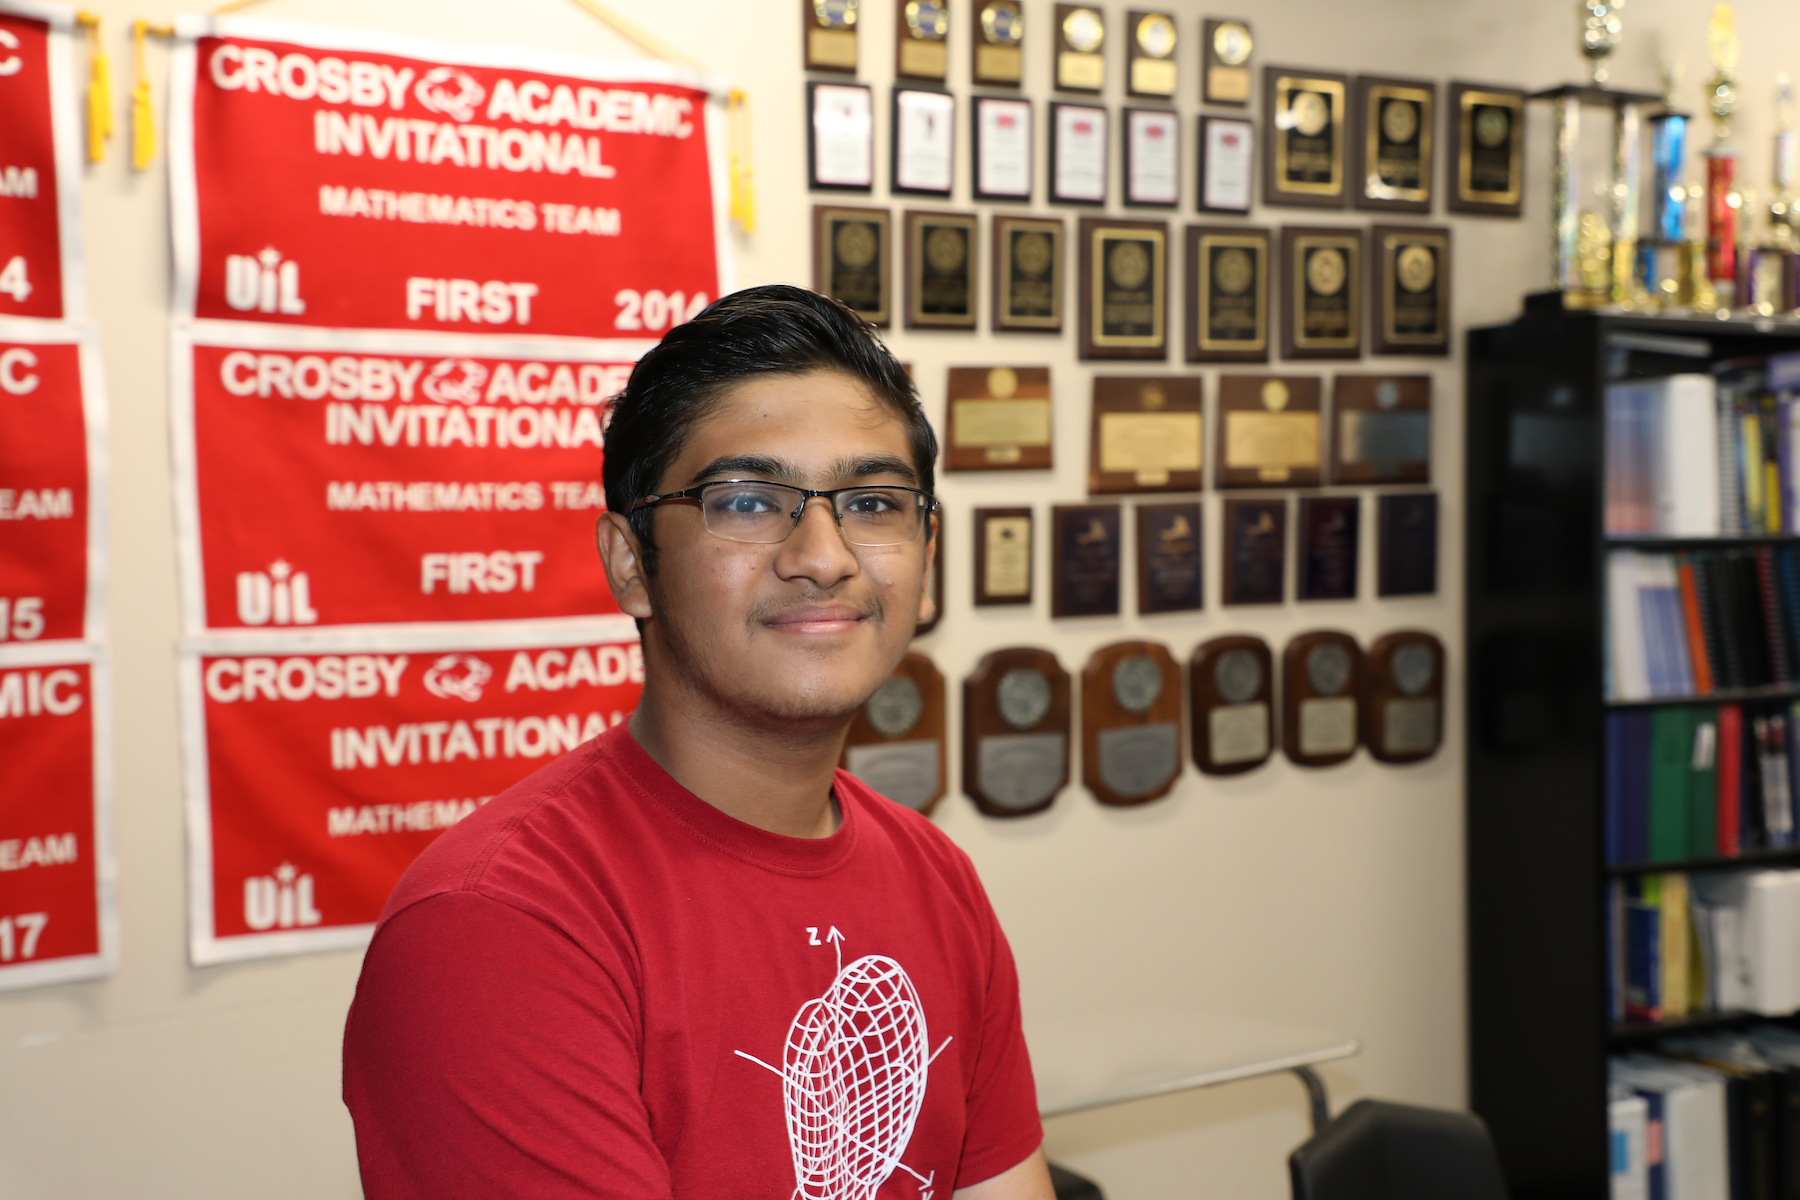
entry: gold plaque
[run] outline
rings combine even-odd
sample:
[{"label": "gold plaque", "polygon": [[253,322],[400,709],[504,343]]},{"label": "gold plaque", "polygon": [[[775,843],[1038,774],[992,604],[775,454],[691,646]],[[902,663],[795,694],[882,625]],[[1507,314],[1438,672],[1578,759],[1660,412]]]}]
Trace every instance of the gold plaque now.
[{"label": "gold plaque", "polygon": [[1350,148],[1354,151],[1349,171],[1355,204],[1358,208],[1424,212],[1431,208],[1437,85],[1427,82],[1360,77],[1356,80]]},{"label": "gold plaque", "polygon": [[857,23],[859,0],[802,0],[807,18],[804,57],[804,69],[855,73],[857,65]]},{"label": "gold plaque", "polygon": [[1202,393],[1199,377],[1191,374],[1175,376],[1097,376],[1093,382],[1089,492],[1095,494],[1159,491],[1199,491],[1202,485],[1203,451]]},{"label": "gold plaque", "polygon": [[1266,67],[1264,202],[1272,204],[1342,207],[1346,192],[1346,79],[1340,75]]},{"label": "gold plaque", "polygon": [[1362,236],[1359,230],[1336,227],[1288,227],[1282,230],[1283,282],[1282,352],[1285,358],[1353,358],[1359,356],[1362,343]]},{"label": "gold plaque", "polygon": [[1132,36],[1129,52],[1128,92],[1133,95],[1166,98],[1175,95],[1177,74],[1174,56],[1177,40],[1176,26],[1173,18],[1167,13],[1133,11],[1128,14],[1128,23]]},{"label": "gold plaque", "polygon": [[1451,153],[1453,158],[1453,184],[1448,204],[1452,211],[1518,215],[1522,189],[1523,153],[1525,130],[1523,115],[1524,95],[1519,91],[1454,83],[1450,84]]},{"label": "gold plaque", "polygon": [[1052,466],[1052,405],[1048,367],[952,367],[949,371],[947,394],[948,422],[944,463],[947,470],[1046,469]]},{"label": "gold plaque", "polygon": [[947,38],[950,20],[947,0],[908,0],[900,9],[897,36],[897,74],[904,77],[929,79],[941,81],[947,76]]},{"label": "gold plaque", "polygon": [[884,209],[817,206],[814,210],[814,290],[841,301],[873,325],[884,326],[889,322],[890,270],[890,212]]},{"label": "gold plaque", "polygon": [[1020,0],[985,0],[974,13],[975,29],[972,77],[976,84],[1016,86],[1022,82],[1022,44],[1024,21]]},{"label": "gold plaque", "polygon": [[1166,356],[1166,254],[1167,226],[1160,223],[1114,221],[1098,218],[1082,218],[1082,318],[1080,354],[1084,358],[1145,357],[1158,358]]},{"label": "gold plaque", "polygon": [[1318,377],[1296,376],[1221,375],[1219,386],[1220,427],[1215,454],[1215,485],[1222,488],[1312,487],[1322,481],[1322,387]]},{"label": "gold plaque", "polygon": [[977,260],[978,219],[974,214],[907,211],[904,215],[906,263],[906,328],[974,329],[976,325]]},{"label": "gold plaque", "polygon": [[1249,62],[1253,48],[1253,40],[1247,22],[1235,19],[1208,19],[1203,24],[1203,71],[1202,102],[1211,104],[1246,107],[1250,101],[1251,77]]},{"label": "gold plaque", "polygon": [[1450,233],[1445,227],[1375,226],[1372,230],[1375,278],[1372,349],[1375,354],[1448,354],[1450,338]]},{"label": "gold plaque", "polygon": [[1266,361],[1269,347],[1270,244],[1268,230],[1242,227],[1190,226],[1187,231],[1187,356],[1189,361]]},{"label": "gold plaque", "polygon": [[1028,508],[1012,509],[976,509],[977,542],[976,605],[1030,604],[1032,592],[1032,511]]},{"label": "gold plaque", "polygon": [[993,327],[998,330],[1032,330],[1054,332],[1062,329],[1064,284],[1064,226],[1062,220],[995,215],[994,222]]},{"label": "gold plaque", "polygon": [[1104,84],[1104,60],[1100,52],[1105,35],[1104,21],[1100,10],[1091,6],[1058,4],[1056,8],[1056,85],[1059,89],[1086,92],[1099,92]]}]

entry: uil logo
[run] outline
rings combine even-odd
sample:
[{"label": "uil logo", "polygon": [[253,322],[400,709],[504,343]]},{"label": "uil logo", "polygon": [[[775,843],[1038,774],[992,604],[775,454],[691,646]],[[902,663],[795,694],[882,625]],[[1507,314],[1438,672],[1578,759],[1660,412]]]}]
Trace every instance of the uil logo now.
[{"label": "uil logo", "polygon": [[269,246],[256,255],[229,255],[226,259],[225,299],[230,307],[239,311],[300,315],[305,313],[306,305],[299,293],[299,267],[293,260],[283,261],[281,253]]},{"label": "uil logo", "polygon": [[237,576],[237,606],[239,620],[246,625],[310,625],[318,622],[318,612],[310,605],[310,582],[307,572],[296,572],[288,562],[278,560],[264,572],[240,572]]},{"label": "uil logo", "polygon": [[486,97],[485,88],[466,72],[451,67],[439,66],[427,72],[415,87],[414,96],[426,109],[449,116],[459,122],[469,122],[476,116],[478,104]]},{"label": "uil logo", "polygon": [[437,697],[445,699],[460,699],[472,704],[480,700],[485,684],[492,678],[493,668],[481,658],[468,654],[446,654],[434,662],[424,673],[423,682],[427,690]]},{"label": "uil logo", "polygon": [[442,359],[429,371],[421,388],[428,397],[441,403],[458,403],[473,405],[482,402],[483,386],[488,376],[488,368],[470,358]]},{"label": "uil logo", "polygon": [[287,929],[320,925],[323,918],[315,903],[315,886],[313,874],[302,874],[292,863],[282,863],[271,875],[246,878],[244,882],[244,921],[252,930],[260,932],[276,928]]}]

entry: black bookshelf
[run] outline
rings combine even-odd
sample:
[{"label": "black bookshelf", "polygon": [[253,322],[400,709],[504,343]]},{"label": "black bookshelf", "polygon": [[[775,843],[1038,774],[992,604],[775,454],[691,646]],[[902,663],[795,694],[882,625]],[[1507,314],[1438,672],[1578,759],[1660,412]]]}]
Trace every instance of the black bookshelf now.
[{"label": "black bookshelf", "polygon": [[[1472,330],[1467,334],[1466,505],[1466,633],[1468,649],[1467,884],[1470,1096],[1495,1137],[1513,1194],[1521,1200],[1604,1197],[1608,1189],[1606,1061],[1609,1052],[1674,1032],[1746,1023],[1749,1014],[1707,1014],[1678,1022],[1612,1024],[1607,1011],[1604,899],[1609,878],[1638,871],[1683,869],[1676,863],[1609,868],[1604,859],[1604,658],[1604,555],[1608,548],[1748,544],[1782,540],[1780,534],[1725,538],[1607,538],[1603,532],[1603,391],[1616,380],[1704,370],[1724,360],[1800,349],[1800,326],[1784,323],[1583,314],[1529,314],[1508,325]],[[1800,698],[1800,688],[1759,688],[1647,702],[1667,705]],[[1708,870],[1800,860],[1783,855],[1705,861]]]},{"label": "black bookshelf", "polygon": [[1607,867],[1607,874],[1612,877],[1622,877],[1650,873],[1682,871],[1708,871],[1800,865],[1800,847],[1780,850],[1754,851],[1735,856],[1721,856],[1654,862],[1614,864]]}]

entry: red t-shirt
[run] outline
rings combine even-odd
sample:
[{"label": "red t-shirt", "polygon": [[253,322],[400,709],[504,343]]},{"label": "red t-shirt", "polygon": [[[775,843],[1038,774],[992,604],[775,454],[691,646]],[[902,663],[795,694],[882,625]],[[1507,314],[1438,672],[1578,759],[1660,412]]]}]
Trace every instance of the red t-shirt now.
[{"label": "red t-shirt", "polygon": [[389,900],[365,960],[344,1038],[344,1098],[354,1118],[363,1182],[368,1199],[490,1197],[724,1200],[926,1200],[998,1175],[1027,1158],[1042,1140],[1010,952],[970,861],[930,822],[839,771],[834,784],[842,826],[826,839],[790,839],[736,821],[680,787],[618,726],[525,780],[446,833],[412,865]]}]

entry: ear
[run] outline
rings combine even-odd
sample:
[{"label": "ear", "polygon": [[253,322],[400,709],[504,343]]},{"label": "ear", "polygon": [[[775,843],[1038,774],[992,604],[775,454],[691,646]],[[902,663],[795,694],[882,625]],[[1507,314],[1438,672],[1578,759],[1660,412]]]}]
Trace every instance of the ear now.
[{"label": "ear", "polygon": [[936,614],[936,604],[933,585],[934,573],[941,568],[937,563],[939,528],[938,518],[934,513],[931,519],[929,536],[925,549],[925,567],[918,610],[917,623],[921,625],[931,620]]},{"label": "ear", "polygon": [[648,583],[644,571],[641,545],[627,518],[621,514],[609,511],[600,515],[596,528],[597,546],[611,590],[622,611],[628,615],[641,620],[652,616]]}]

